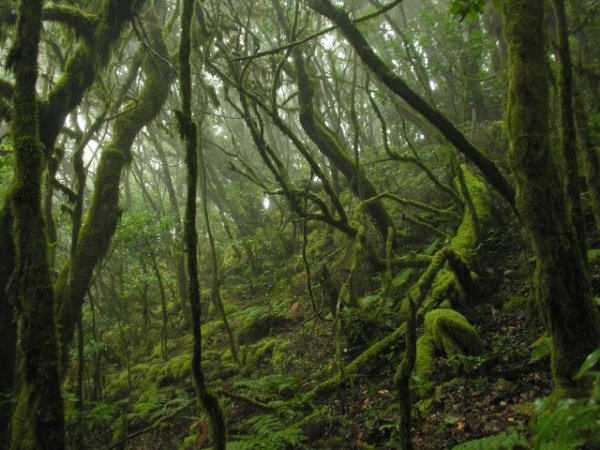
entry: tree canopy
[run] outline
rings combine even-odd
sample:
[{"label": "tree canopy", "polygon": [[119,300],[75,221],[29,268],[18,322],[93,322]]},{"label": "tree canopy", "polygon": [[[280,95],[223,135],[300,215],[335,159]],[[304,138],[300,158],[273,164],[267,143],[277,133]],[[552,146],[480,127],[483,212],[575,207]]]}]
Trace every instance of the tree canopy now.
[{"label": "tree canopy", "polygon": [[159,448],[269,449],[354,448],[591,448],[600,444],[600,310],[600,160],[600,12],[594,0],[560,0],[225,0],[0,0],[0,361],[0,448],[29,450]]}]

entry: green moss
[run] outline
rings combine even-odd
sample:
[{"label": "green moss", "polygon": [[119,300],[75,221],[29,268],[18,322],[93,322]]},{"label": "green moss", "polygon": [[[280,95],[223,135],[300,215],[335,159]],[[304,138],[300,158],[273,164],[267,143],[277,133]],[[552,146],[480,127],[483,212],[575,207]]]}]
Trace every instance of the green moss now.
[{"label": "green moss", "polygon": [[292,352],[291,353],[292,348],[292,344],[289,340],[285,340],[280,342],[275,348],[274,346],[271,361],[272,365],[275,366],[282,364],[288,363],[294,356]]},{"label": "green moss", "polygon": [[157,375],[157,381],[159,386],[162,386],[175,383],[175,382],[180,381],[191,375],[191,354],[182,354],[172,358],[162,366]]},{"label": "green moss", "polygon": [[524,402],[526,403],[521,403],[513,405],[513,410],[516,414],[528,416],[532,416],[536,410],[535,402]]},{"label": "green moss", "polygon": [[435,403],[435,398],[431,397],[418,401],[415,405],[416,410],[418,411],[421,416],[428,416],[430,411],[431,411]]},{"label": "green moss", "polygon": [[274,365],[284,363],[290,359],[290,354],[291,342],[277,337],[273,337],[264,339],[255,344],[244,346],[246,347],[241,348],[240,355],[242,364],[245,366],[246,370],[253,370],[264,361]]},{"label": "green moss", "polygon": [[424,302],[421,311],[422,314],[434,308],[441,302],[446,301],[456,307],[464,305],[464,291],[453,271],[447,269],[443,269],[438,274],[434,281],[429,295]]},{"label": "green moss", "polygon": [[441,309],[453,309],[452,305],[449,299],[445,299],[439,304],[438,308]]},{"label": "green moss", "polygon": [[417,340],[416,347],[416,360],[414,370],[414,374],[418,381],[417,389],[422,396],[431,389],[430,379],[435,370],[434,365],[434,358],[436,350],[436,346],[433,338],[430,334],[426,333]]},{"label": "green moss", "polygon": [[502,378],[497,379],[494,384],[494,389],[502,390],[510,388],[513,384],[510,382]]},{"label": "green moss", "polygon": [[[168,53],[159,28],[155,20],[149,20],[149,37],[154,48],[161,58],[146,57],[142,63],[146,79],[137,101],[127,105],[125,110],[114,122],[111,142],[102,151],[94,182],[94,192],[88,213],[82,225],[76,250],[72,257],[69,276],[72,283],[56,293],[61,302],[58,316],[61,334],[61,340],[63,355],[68,355],[68,346],[72,339],[83,301],[87,292],[94,270],[99,260],[106,254],[121,215],[121,209],[119,205],[120,192],[119,187],[123,170],[132,159],[131,147],[138,132],[152,120],[160,110],[167,97],[173,73],[165,62]],[[106,13],[111,17],[115,14],[119,14],[119,8],[115,8]],[[131,2],[121,2],[127,10],[131,9]]]},{"label": "green moss", "polygon": [[[481,355],[483,352],[483,344],[475,328],[468,322],[466,318],[456,311],[447,309],[437,309],[431,311],[425,315],[425,329],[433,338],[436,348],[442,351],[448,356],[473,355]],[[466,371],[470,370],[466,360],[463,366]]]},{"label": "green moss", "polygon": [[588,249],[587,252],[587,257],[590,263],[594,262],[596,259],[600,258],[600,248],[595,248],[593,249]]},{"label": "green moss", "polygon": [[502,306],[502,310],[507,313],[511,313],[525,309],[529,303],[529,299],[521,295],[515,295],[510,298],[504,302]]},{"label": "green moss", "polygon": [[[122,415],[116,419],[113,429],[112,440],[113,444],[118,442],[127,436],[129,428],[129,421],[127,415]],[[119,449],[123,449],[126,447],[123,445],[115,448]]]},{"label": "green moss", "polygon": [[550,89],[545,32],[545,3],[541,0],[504,0],[503,4],[504,32],[507,43],[510,69],[507,119],[510,135],[509,159],[517,188],[517,208],[530,237],[537,265],[534,278],[535,296],[546,329],[551,332],[553,343],[551,367],[555,384],[560,387],[577,390],[573,377],[584,360],[600,344],[600,315],[592,299],[587,266],[582,249],[583,242],[573,222],[571,207],[566,200],[563,183],[566,178],[552,151],[550,123],[552,116],[548,101]]},{"label": "green moss", "polygon": [[416,348],[417,353],[415,367],[415,374],[422,379],[427,379],[434,372],[433,359],[435,355],[436,347],[433,337],[430,334],[426,333],[417,340]]},{"label": "green moss", "polygon": [[11,450],[26,450],[34,448],[34,441],[33,430],[30,422],[26,420],[28,412],[27,411],[27,395],[24,389],[20,393],[13,413],[11,427]]},{"label": "green moss", "polygon": [[225,349],[221,354],[221,355],[220,359],[223,364],[233,364],[233,357],[231,349]]},{"label": "green moss", "polygon": [[206,323],[202,325],[202,333],[204,340],[212,337],[220,331],[224,329],[224,321],[219,319],[220,320],[214,320]]},{"label": "green moss", "polygon": [[[477,176],[465,165],[460,167],[463,169],[464,177],[475,210],[479,225],[483,227],[491,221],[491,207],[492,201],[490,192],[484,182]],[[472,251],[476,248],[479,236],[473,218],[472,214],[465,213],[455,236],[450,243],[450,248],[463,257],[469,264],[471,257]]]}]

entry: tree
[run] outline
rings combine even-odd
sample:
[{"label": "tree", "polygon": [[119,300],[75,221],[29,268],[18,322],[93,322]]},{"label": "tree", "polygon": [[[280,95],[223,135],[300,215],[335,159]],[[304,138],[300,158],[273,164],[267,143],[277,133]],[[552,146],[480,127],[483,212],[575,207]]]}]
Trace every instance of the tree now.
[{"label": "tree", "polygon": [[569,212],[563,188],[564,180],[551,149],[549,122],[548,92],[549,88],[546,55],[544,24],[545,7],[543,0],[506,0],[504,4],[505,37],[508,44],[510,82],[507,119],[510,137],[510,160],[517,188],[517,207],[529,234],[536,259],[535,294],[544,323],[553,340],[552,359],[552,371],[556,385],[571,389],[576,387],[573,377],[583,361],[600,343],[600,317],[592,298],[588,271],[574,224]]},{"label": "tree", "polygon": [[[31,428],[20,434],[13,430],[11,448],[59,450],[64,447],[63,403],[61,394],[58,361],[58,348],[56,324],[54,316],[54,298],[47,257],[48,248],[41,206],[42,174],[45,162],[44,149],[40,137],[37,97],[35,88],[38,70],[37,59],[42,23],[42,0],[31,2],[20,1],[16,37],[8,59],[8,66],[13,68],[15,76],[15,87],[13,102],[12,138],[15,156],[15,173],[9,201],[12,210],[15,259],[15,267],[8,290],[17,310],[19,343],[18,352],[22,359],[19,363],[19,379],[22,384],[21,393],[21,404],[25,411],[23,416],[28,417]],[[28,425],[15,423],[17,429]]]}]

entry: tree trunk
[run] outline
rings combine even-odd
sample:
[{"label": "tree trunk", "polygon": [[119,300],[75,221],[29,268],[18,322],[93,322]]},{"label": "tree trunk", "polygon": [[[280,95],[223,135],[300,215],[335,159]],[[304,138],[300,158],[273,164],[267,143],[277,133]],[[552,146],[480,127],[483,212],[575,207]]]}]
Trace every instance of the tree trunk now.
[{"label": "tree trunk", "polygon": [[[333,130],[328,127],[315,109],[314,100],[314,87],[306,67],[306,61],[300,48],[296,46],[291,50],[294,63],[300,108],[300,122],[305,132],[335,167],[343,174],[357,198],[366,200],[377,196],[377,191],[367,176],[363,168],[356,165],[353,157]],[[382,201],[378,200],[369,203],[366,210],[375,222],[382,236],[386,236],[388,227],[393,226],[393,221]],[[281,25],[286,31],[289,27],[279,2],[274,0],[272,2]]]},{"label": "tree trunk", "polygon": [[0,261],[0,361],[2,361],[2,370],[0,370],[0,443],[9,442],[9,428],[12,409],[12,403],[15,375],[17,331],[14,319],[14,305],[9,300],[6,287],[14,266],[15,252],[11,229],[12,223],[12,208],[7,204],[11,200],[6,198],[5,205],[0,212]]},{"label": "tree trunk", "polygon": [[178,116],[181,136],[185,143],[186,151],[187,183],[187,193],[184,222],[183,226],[187,274],[188,280],[188,293],[191,312],[191,323],[194,342],[193,343],[191,368],[198,397],[201,404],[207,411],[211,424],[214,450],[225,450],[226,444],[226,427],[223,412],[216,397],[208,390],[203,370],[201,366],[202,350],[200,290],[198,276],[197,245],[196,216],[196,202],[198,171],[198,132],[196,124],[192,121],[191,104],[192,91],[190,58],[191,42],[190,32],[194,0],[184,0],[181,15],[181,39],[179,53],[180,75],[180,87],[182,110]]},{"label": "tree trunk", "polygon": [[156,17],[152,15],[153,19],[148,23],[148,34],[154,51],[162,57],[158,59],[152,55],[146,56],[143,67],[146,78],[144,86],[134,107],[118,117],[115,123],[112,141],[102,151],[94,184],[94,192],[89,211],[79,233],[78,244],[67,268],[61,274],[56,287],[57,297],[60,301],[58,318],[60,326],[63,366],[66,367],[68,350],[87,290],[97,264],[107,251],[121,214],[119,203],[119,188],[122,170],[132,160],[131,147],[139,130],[149,123],[160,110],[166,99],[173,76],[172,70],[166,62],[167,52]]},{"label": "tree trunk", "polygon": [[545,326],[553,339],[552,368],[555,385],[574,389],[573,376],[588,354],[597,348],[600,341],[600,318],[592,297],[586,264],[563,190],[563,177],[551,153],[548,98],[549,90],[546,55],[543,0],[504,0],[505,35],[508,44],[510,77],[508,107],[508,121],[510,140],[509,156],[517,187],[517,207],[531,238],[536,261],[535,292]]},{"label": "tree trunk", "polygon": [[22,387],[21,405],[26,423],[21,424],[29,439],[22,440],[21,436],[13,435],[11,448],[59,450],[65,447],[64,437],[63,401],[61,393],[58,366],[58,348],[54,308],[54,299],[48,263],[48,246],[42,208],[42,176],[45,161],[44,150],[40,137],[36,92],[37,58],[42,25],[42,0],[20,1],[16,38],[8,58],[8,66],[13,68],[15,76],[14,107],[12,133],[15,156],[14,179],[10,195],[13,215],[13,232],[16,255],[14,270],[8,291],[17,308],[18,329],[19,333],[18,352],[22,359],[19,365],[19,374]]}]

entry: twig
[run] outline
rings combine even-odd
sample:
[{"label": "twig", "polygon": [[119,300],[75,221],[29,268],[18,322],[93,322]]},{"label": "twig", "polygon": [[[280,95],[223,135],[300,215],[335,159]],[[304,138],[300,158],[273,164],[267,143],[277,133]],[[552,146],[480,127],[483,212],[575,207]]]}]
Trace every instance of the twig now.
[{"label": "twig", "polygon": [[[270,49],[250,55],[237,57],[230,60],[227,62],[232,62],[256,59],[283,51],[310,41],[337,29],[339,26],[334,25],[314,33],[306,37],[281,46]],[[360,23],[371,19],[385,13],[403,1],[404,0],[395,0],[380,9],[368,14],[353,20],[354,23]]]}]

